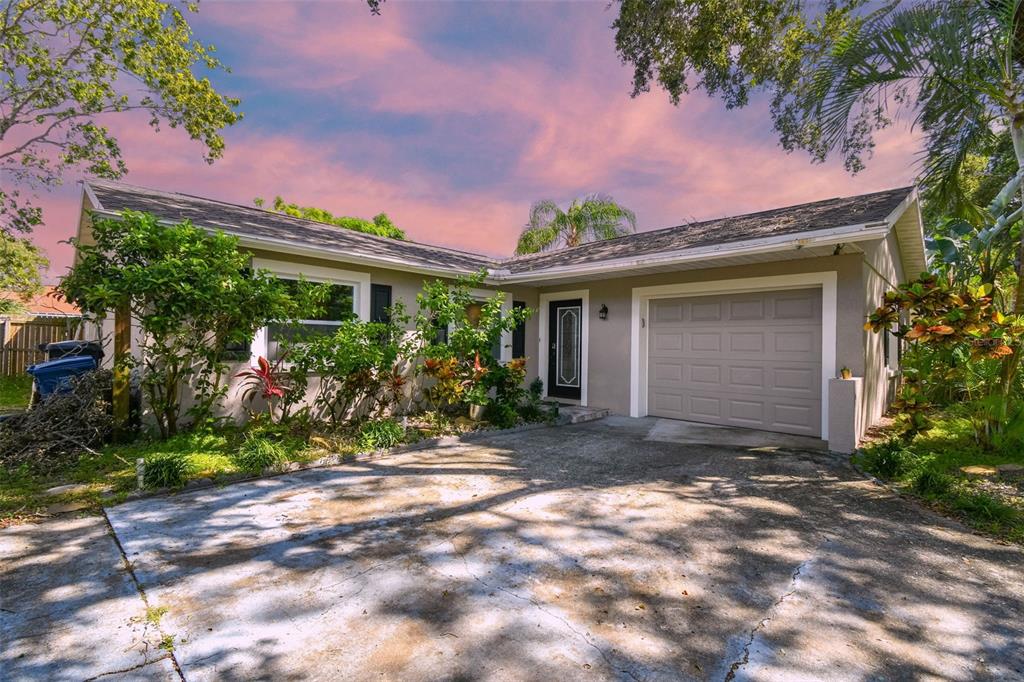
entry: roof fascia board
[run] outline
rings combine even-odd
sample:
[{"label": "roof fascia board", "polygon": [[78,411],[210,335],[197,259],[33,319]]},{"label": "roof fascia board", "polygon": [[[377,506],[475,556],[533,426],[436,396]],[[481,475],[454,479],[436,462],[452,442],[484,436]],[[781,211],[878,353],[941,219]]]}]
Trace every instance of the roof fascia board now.
[{"label": "roof fascia board", "polygon": [[887,221],[878,221],[792,235],[785,235],[733,243],[729,245],[715,245],[698,249],[685,249],[661,254],[579,265],[558,267],[515,274],[495,273],[497,278],[505,282],[527,282],[557,277],[607,273],[643,267],[680,264],[695,260],[706,259],[710,256],[718,258],[781,251],[839,241],[849,242],[870,240],[885,236],[892,227]]}]

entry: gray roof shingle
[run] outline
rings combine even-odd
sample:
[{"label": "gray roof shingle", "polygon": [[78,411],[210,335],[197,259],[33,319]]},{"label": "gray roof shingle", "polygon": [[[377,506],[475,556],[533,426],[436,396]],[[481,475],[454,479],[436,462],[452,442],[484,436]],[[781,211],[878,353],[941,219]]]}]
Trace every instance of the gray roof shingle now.
[{"label": "gray roof shingle", "polygon": [[457,250],[375,236],[256,208],[237,205],[189,195],[148,189],[113,182],[92,180],[87,185],[104,210],[119,212],[126,210],[145,211],[171,221],[190,220],[197,225],[262,238],[290,241],[372,259],[385,258],[420,267],[470,272],[487,268],[518,274],[572,265],[581,265],[775,236],[789,235],[882,221],[914,190],[910,186],[850,197],[836,198],[737,216],[703,221],[629,235],[579,246],[502,260]]},{"label": "gray roof shingle", "polygon": [[518,257],[503,262],[502,266],[514,274],[570,265],[586,264],[658,253],[665,253],[720,244],[843,227],[883,220],[914,190],[910,186],[852,197],[836,198],[737,216],[709,220],[656,230],[641,232],[614,239],[587,243],[576,247]]},{"label": "gray roof shingle", "polygon": [[471,271],[495,266],[494,259],[466,252],[372,235],[257,208],[237,205],[189,195],[155,190],[106,181],[90,180],[87,185],[104,210],[118,212],[129,210],[151,213],[163,219],[177,222],[187,219],[196,225],[254,237],[300,242],[307,246],[343,251],[358,257],[396,259],[416,266]]}]

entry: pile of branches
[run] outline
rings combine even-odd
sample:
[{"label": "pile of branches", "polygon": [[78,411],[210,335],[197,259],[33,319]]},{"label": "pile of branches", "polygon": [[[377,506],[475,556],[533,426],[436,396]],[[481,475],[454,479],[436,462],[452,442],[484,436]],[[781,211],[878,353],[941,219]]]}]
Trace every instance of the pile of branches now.
[{"label": "pile of branches", "polygon": [[68,390],[53,394],[27,411],[7,418],[0,423],[0,466],[11,471],[25,465],[35,473],[46,474],[72,464],[84,453],[93,453],[109,439],[113,424],[110,405],[112,373],[108,370],[98,370],[72,379]]}]

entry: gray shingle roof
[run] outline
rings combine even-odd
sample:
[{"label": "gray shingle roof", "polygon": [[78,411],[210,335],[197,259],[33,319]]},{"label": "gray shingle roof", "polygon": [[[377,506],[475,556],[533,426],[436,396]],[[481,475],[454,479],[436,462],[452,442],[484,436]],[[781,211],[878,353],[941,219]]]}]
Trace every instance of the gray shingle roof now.
[{"label": "gray shingle roof", "polygon": [[703,221],[667,228],[637,233],[614,239],[588,243],[572,248],[517,257],[503,262],[501,266],[515,273],[634,257],[768,237],[830,229],[884,220],[913,190],[911,186],[857,196],[831,199],[737,216]]},{"label": "gray shingle roof", "polygon": [[184,194],[160,191],[105,181],[90,180],[87,185],[104,210],[118,212],[129,210],[147,212],[164,219],[177,222],[187,219],[199,226],[255,237],[299,242],[306,246],[346,252],[358,257],[396,259],[415,266],[471,271],[495,266],[494,259],[461,251],[371,235],[322,223],[297,218],[253,207],[242,206]]},{"label": "gray shingle roof", "polygon": [[486,268],[503,270],[516,274],[572,265],[581,265],[768,237],[789,235],[882,221],[914,190],[910,186],[850,197],[836,198],[737,216],[710,220],[633,234],[615,239],[589,243],[576,247],[500,260],[446,248],[380,237],[259,209],[183,194],[154,190],[105,181],[94,181],[86,183],[104,210],[119,212],[126,210],[145,211],[171,221],[190,220],[197,225],[262,238],[285,240],[372,259],[385,258],[415,266],[468,272]]}]

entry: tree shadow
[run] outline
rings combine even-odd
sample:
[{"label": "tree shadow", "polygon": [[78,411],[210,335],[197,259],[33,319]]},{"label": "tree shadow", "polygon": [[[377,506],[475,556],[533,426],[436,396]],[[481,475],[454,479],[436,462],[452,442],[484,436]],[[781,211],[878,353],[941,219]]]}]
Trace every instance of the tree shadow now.
[{"label": "tree shadow", "polygon": [[624,427],[606,422],[491,436],[487,439],[164,498],[141,500],[110,509],[110,517],[151,603],[169,608],[163,626],[183,641],[176,652],[187,677],[337,679],[719,679],[817,677],[914,679],[1019,676],[1024,667],[1022,554],[1018,548],[999,546],[865,481],[844,463],[822,452],[646,441],[653,420],[635,420]]}]

